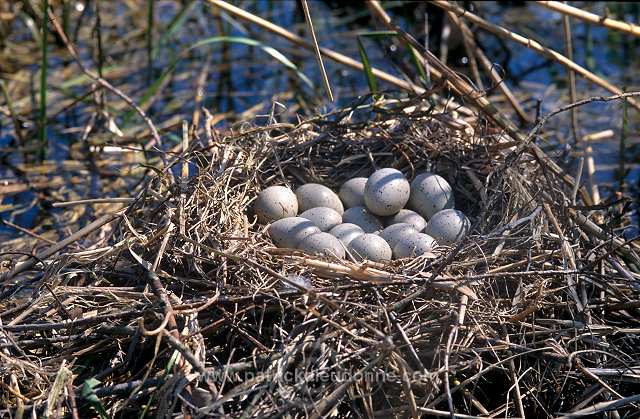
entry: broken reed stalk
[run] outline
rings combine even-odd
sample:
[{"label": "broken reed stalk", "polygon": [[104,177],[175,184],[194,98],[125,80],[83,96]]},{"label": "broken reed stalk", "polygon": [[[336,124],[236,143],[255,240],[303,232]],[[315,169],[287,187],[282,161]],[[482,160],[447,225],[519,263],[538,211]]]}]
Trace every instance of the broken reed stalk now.
[{"label": "broken reed stalk", "polygon": [[531,122],[532,118],[526,114],[526,113],[507,85],[506,82],[496,69],[494,64],[491,63],[480,47],[476,44],[474,35],[467,25],[455,14],[451,12],[447,12],[449,17],[460,30],[469,45],[470,53],[477,57],[484,69],[495,84],[503,93],[514,110],[521,120],[527,122]]},{"label": "broken reed stalk", "polygon": [[[489,22],[475,14],[447,1],[441,0],[433,0],[433,4],[447,11],[453,12],[461,18],[468,20],[476,24],[480,27],[498,36],[512,40],[549,58],[576,72],[586,79],[602,87],[612,93],[622,95],[623,91],[611,83],[572,61],[563,55],[552,49],[544,46],[536,41],[525,37],[503,27]],[[630,104],[635,108],[640,110],[640,103],[634,100],[630,100]]]},{"label": "broken reed stalk", "polygon": [[[573,46],[571,26],[571,22],[569,16],[563,15],[563,28],[565,43],[565,48],[568,59],[573,61]],[[570,99],[570,103],[575,103],[577,100],[577,96],[575,74],[572,69],[567,68]],[[577,145],[580,139],[578,124],[578,108],[571,109],[571,126],[574,142]]]},{"label": "broken reed stalk", "polygon": [[602,26],[611,29],[627,33],[628,34],[636,36],[640,36],[640,26],[632,23],[616,20],[606,16],[600,16],[558,1],[536,1],[537,4],[550,10],[582,20],[586,22]]},{"label": "broken reed stalk", "polygon": [[478,110],[493,120],[506,131],[512,138],[524,141],[525,138],[518,129],[508,118],[504,117],[486,97],[484,93],[478,91],[464,79],[444,64],[428,50],[427,50],[411,36],[391,21],[391,19],[381,6],[379,2],[375,0],[366,0],[366,3],[375,15],[390,29],[398,33],[407,43],[420,52],[424,59],[428,61],[431,68],[437,70],[445,78],[447,85],[471,102]]}]

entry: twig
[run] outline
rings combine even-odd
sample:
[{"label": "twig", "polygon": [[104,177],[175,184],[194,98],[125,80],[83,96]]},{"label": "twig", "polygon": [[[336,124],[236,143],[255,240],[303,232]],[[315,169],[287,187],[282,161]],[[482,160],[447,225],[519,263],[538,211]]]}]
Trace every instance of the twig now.
[{"label": "twig", "polygon": [[93,204],[110,203],[131,203],[135,201],[135,198],[116,197],[112,198],[104,198],[88,199],[72,201],[60,202],[56,202],[52,204],[52,206],[58,208],[74,206],[79,205]]},{"label": "twig", "polygon": [[503,78],[498,72],[496,68],[487,57],[479,46],[476,44],[473,33],[465,23],[453,12],[448,12],[449,18],[459,27],[462,32],[464,37],[470,45],[471,52],[476,56],[487,73],[493,81],[502,92],[521,120],[527,122],[531,122],[531,117],[527,115],[521,105],[511,91]]},{"label": "twig", "polygon": [[567,413],[557,417],[559,419],[570,419],[591,416],[608,411],[610,411],[640,401],[640,395],[635,395],[611,401],[604,401],[583,409],[571,413]]},{"label": "twig", "polygon": [[85,326],[102,323],[108,321],[113,321],[114,319],[134,317],[141,315],[144,312],[140,310],[131,310],[117,313],[108,314],[68,321],[47,323],[36,323],[16,325],[11,325],[0,326],[0,330],[3,329],[11,332],[34,331],[45,331],[67,329],[75,328],[81,326]]},{"label": "twig", "polygon": [[606,28],[621,31],[636,36],[640,36],[640,26],[630,23],[613,19],[606,16],[600,16],[558,1],[537,1],[536,3],[541,6],[560,13],[564,15],[568,15],[590,23],[606,27]]},{"label": "twig", "polygon": [[1,219],[0,218],[0,222],[8,226],[35,238],[49,244],[56,244],[56,242],[52,240],[46,238],[30,230],[15,224],[7,220]]},{"label": "twig", "polygon": [[301,2],[308,28],[312,38],[315,53],[318,64],[326,91],[330,102],[333,102],[334,100],[330,83],[322,60],[322,56],[316,36],[312,21],[308,4],[307,0],[302,0]]}]

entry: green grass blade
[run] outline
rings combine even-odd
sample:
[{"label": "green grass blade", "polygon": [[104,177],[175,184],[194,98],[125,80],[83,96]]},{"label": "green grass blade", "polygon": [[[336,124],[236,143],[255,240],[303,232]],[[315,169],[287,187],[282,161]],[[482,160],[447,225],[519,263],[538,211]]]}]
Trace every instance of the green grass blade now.
[{"label": "green grass blade", "polygon": [[365,37],[371,39],[385,39],[392,38],[397,36],[397,32],[393,31],[367,31],[365,32],[359,32],[358,35],[360,37]]},{"label": "green grass blade", "polygon": [[373,76],[372,68],[370,64],[368,56],[361,40],[360,35],[357,38],[359,52],[363,66],[363,70],[369,86],[371,93],[375,95],[377,92],[377,81],[374,75]]},{"label": "green grass blade", "polygon": [[172,19],[163,31],[156,44],[152,49],[152,58],[155,59],[161,47],[165,45],[183,26],[192,10],[196,4],[196,0],[189,0]]},{"label": "green grass blade", "polygon": [[87,400],[98,413],[100,417],[104,419],[109,418],[106,410],[98,397],[95,393],[95,389],[101,382],[95,378],[91,378],[84,381],[81,394],[85,400]]},{"label": "green grass blade", "polygon": [[410,51],[411,58],[421,82],[424,86],[428,88],[429,79],[426,73],[425,67],[424,66],[419,58],[418,53],[415,49],[408,44],[405,44],[406,48]]}]

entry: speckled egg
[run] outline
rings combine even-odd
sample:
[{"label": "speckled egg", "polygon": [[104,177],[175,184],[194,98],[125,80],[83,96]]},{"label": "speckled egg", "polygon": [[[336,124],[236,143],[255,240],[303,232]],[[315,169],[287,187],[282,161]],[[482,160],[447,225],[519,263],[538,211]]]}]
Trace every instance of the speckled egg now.
[{"label": "speckled egg", "polygon": [[444,178],[436,174],[426,172],[418,175],[411,183],[411,192],[409,202],[409,207],[416,211],[428,220],[441,210],[454,208],[455,202],[452,188]]},{"label": "speckled egg", "polygon": [[346,246],[355,238],[361,235],[365,234],[363,229],[357,225],[350,223],[343,223],[335,226],[328,232],[337,238]]},{"label": "speckled egg", "polygon": [[282,219],[288,217],[295,217],[298,212],[298,202],[296,196],[291,189],[283,186],[272,186],[263,190],[259,193],[254,205],[254,210],[260,222],[265,224],[272,221]]},{"label": "speckled egg", "polygon": [[342,222],[342,216],[338,212],[331,208],[325,207],[317,207],[305,211],[299,216],[308,219],[316,225],[321,231],[325,232],[336,226]]},{"label": "speckled egg", "polygon": [[301,250],[312,255],[329,256],[341,258],[345,258],[345,250],[341,242],[337,238],[330,234],[325,232],[320,232],[306,237],[305,239],[301,241],[298,247]]},{"label": "speckled egg", "polygon": [[346,208],[348,208],[365,205],[364,200],[364,195],[365,185],[368,179],[364,177],[356,177],[345,182],[341,187],[338,194],[343,203]]},{"label": "speckled egg", "polygon": [[471,228],[471,224],[467,217],[461,211],[453,209],[446,209],[436,213],[429,221],[425,229],[425,233],[431,236],[441,245],[450,245],[461,240],[467,235]]},{"label": "speckled egg", "polygon": [[388,243],[384,239],[377,235],[373,234],[364,234],[353,239],[350,243],[349,250],[356,260],[363,260],[365,259],[377,262],[390,261],[392,256],[392,251]]},{"label": "speckled egg", "polygon": [[383,225],[380,219],[379,219],[365,208],[360,206],[347,209],[342,216],[342,221],[345,223],[352,223],[362,228],[365,233],[374,233],[383,229]]},{"label": "speckled egg", "polygon": [[299,187],[295,193],[298,201],[299,211],[301,212],[318,207],[325,207],[332,208],[340,214],[344,213],[344,207],[338,195],[326,186],[314,183],[309,183]]},{"label": "speckled egg", "polygon": [[411,224],[405,223],[399,223],[387,227],[378,234],[389,244],[392,250],[396,244],[400,241],[407,239],[411,235],[419,232]]},{"label": "speckled egg", "polygon": [[303,239],[312,234],[319,233],[320,229],[309,220],[301,217],[289,217],[275,221],[269,225],[267,232],[277,247],[286,248],[296,248]]},{"label": "speckled egg", "polygon": [[365,185],[364,198],[366,208],[372,213],[381,216],[388,216],[396,213],[405,206],[410,196],[410,185],[401,172],[395,169],[389,168],[385,168],[376,171],[369,177]]},{"label": "speckled egg", "polygon": [[415,233],[397,242],[393,249],[393,254],[394,258],[399,259],[420,256],[427,252],[431,252],[435,248],[437,244],[434,238],[424,233]]},{"label": "speckled egg", "polygon": [[401,209],[399,212],[387,220],[387,226],[403,223],[411,224],[418,232],[422,231],[426,226],[426,220],[419,214],[411,210],[407,209]]}]

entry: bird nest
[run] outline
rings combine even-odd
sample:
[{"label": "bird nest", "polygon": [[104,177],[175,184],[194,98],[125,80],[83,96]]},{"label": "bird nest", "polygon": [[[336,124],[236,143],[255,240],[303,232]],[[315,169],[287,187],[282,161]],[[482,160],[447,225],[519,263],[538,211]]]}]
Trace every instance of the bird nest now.
[{"label": "bird nest", "polygon": [[[619,399],[638,392],[638,261],[634,248],[597,225],[605,219],[584,193],[536,147],[517,144],[478,116],[461,117],[455,110],[427,106],[419,98],[410,102],[392,101],[350,108],[294,125],[239,126],[223,133],[207,128],[184,133],[191,146],[141,188],[134,201],[84,240],[95,244],[82,251],[62,253],[4,279],[0,343],[1,402],[11,412],[27,410],[127,416],[145,409],[163,418],[176,415],[245,417],[326,415],[376,417],[464,414],[470,415],[535,416],[616,409],[622,414],[637,408]],[[270,185],[298,186],[312,181],[335,189],[347,179],[367,175],[384,166],[399,169],[410,179],[425,169],[442,175],[453,186],[457,204],[472,220],[472,233],[454,247],[442,247],[422,257],[385,264],[321,258],[274,246],[250,210],[259,191]],[[290,279],[289,274],[307,277],[310,287]]]}]

